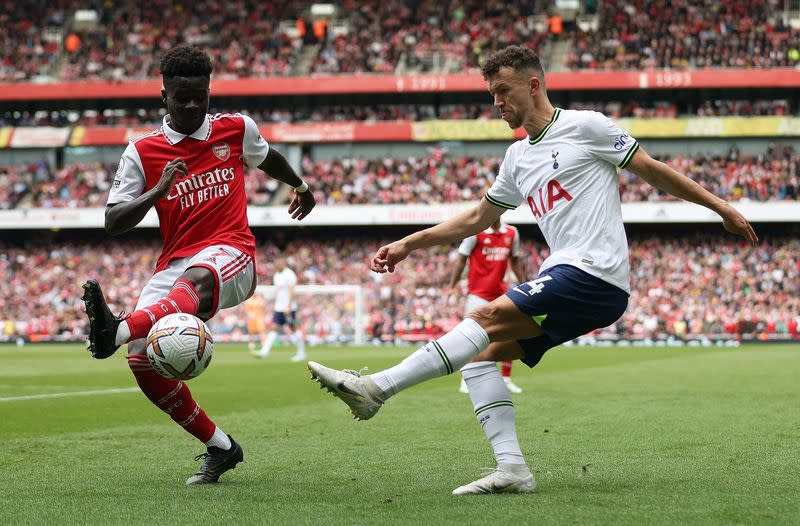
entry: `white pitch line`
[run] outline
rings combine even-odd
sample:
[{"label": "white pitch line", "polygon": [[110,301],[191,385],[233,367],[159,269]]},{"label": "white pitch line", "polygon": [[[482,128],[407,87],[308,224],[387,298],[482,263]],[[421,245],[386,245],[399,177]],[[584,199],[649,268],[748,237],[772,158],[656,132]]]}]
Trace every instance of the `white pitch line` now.
[{"label": "white pitch line", "polygon": [[127,388],[117,388],[101,390],[84,391],[57,393],[55,393],[32,395],[0,398],[0,402],[7,402],[29,400],[55,398],[61,398],[77,396],[87,396],[105,394],[109,394],[124,393],[138,391],[139,387],[131,387]]}]

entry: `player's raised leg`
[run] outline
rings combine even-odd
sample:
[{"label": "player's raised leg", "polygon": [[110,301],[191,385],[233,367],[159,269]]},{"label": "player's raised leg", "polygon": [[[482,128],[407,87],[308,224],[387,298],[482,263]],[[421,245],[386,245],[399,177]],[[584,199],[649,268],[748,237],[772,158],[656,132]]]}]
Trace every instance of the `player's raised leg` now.
[{"label": "player's raised leg", "polygon": [[440,338],[425,345],[395,366],[372,375],[364,376],[349,370],[338,371],[310,361],[308,365],[312,378],[347,404],[356,419],[365,420],[371,418],[388,398],[416,384],[457,371],[488,347],[490,340],[501,341],[532,338],[541,334],[541,328],[533,322],[531,318],[519,311],[512,301],[504,296],[473,312],[453,329]]},{"label": "player's raised leg", "polygon": [[[207,311],[211,310],[213,298],[214,277],[212,273],[202,268],[191,268],[176,280],[167,294],[151,304],[138,308],[128,316],[114,316],[109,309],[99,283],[95,280],[90,280],[83,284],[84,293],[83,298],[87,315],[90,323],[88,349],[94,358],[102,359],[111,356],[121,345],[129,341],[145,338],[153,325],[160,319],[170,314],[180,312],[195,315],[203,308]],[[173,275],[174,271],[167,269],[161,272]],[[205,305],[201,304],[201,298],[205,299]],[[170,279],[167,275],[159,279]]]}]

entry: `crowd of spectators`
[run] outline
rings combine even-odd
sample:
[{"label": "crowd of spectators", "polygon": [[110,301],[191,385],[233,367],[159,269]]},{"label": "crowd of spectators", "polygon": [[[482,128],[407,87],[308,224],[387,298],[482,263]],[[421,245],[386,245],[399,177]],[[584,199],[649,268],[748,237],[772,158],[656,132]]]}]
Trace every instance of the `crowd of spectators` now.
[{"label": "crowd of spectators", "polygon": [[[502,161],[500,156],[481,157],[467,156],[435,147],[423,156],[397,159],[389,157],[375,159],[349,158],[314,161],[306,155],[301,162],[301,174],[311,187],[319,204],[437,204],[479,200],[492,184]],[[723,153],[685,156],[653,155],[719,196],[732,201],[799,200],[800,194],[800,155],[793,146],[773,143],[763,152],[756,155],[745,155],[735,146]],[[94,163],[69,164],[61,168],[54,168],[44,161],[21,165],[0,166],[0,208],[71,208],[103,206],[116,165]],[[245,176],[248,204],[261,206],[275,204],[280,184],[260,170],[250,168]],[[652,187],[630,172],[622,170],[619,181],[622,202],[662,201],[676,199]]]},{"label": "crowd of spectators", "polygon": [[[679,69],[721,67],[794,67],[800,63],[800,38],[783,21],[783,0],[727,0],[711,4],[703,0],[664,1],[660,0],[604,0],[598,8],[598,30],[584,32],[574,26],[536,22],[554,6],[552,1],[450,0],[439,2],[411,2],[404,0],[350,0],[338,4],[332,19],[305,24],[310,2],[303,0],[273,2],[200,0],[190,4],[170,0],[130,3],[26,0],[22,2],[5,1],[0,12],[0,45],[5,50],[0,65],[0,81],[104,79],[121,80],[157,77],[159,60],[166,50],[179,43],[201,44],[212,56],[218,77],[259,77],[294,74],[388,73],[399,72],[475,72],[486,55],[509,44],[524,44],[546,57],[546,47],[553,38],[572,42],[565,65],[573,69]],[[92,9],[99,15],[93,28],[72,27],[73,16],[77,8]],[[306,62],[301,69],[295,68],[304,54]]]},{"label": "crowd of spectators", "polygon": [[[416,122],[438,119],[455,120],[486,120],[499,118],[497,110],[489,102],[482,104],[407,104],[345,105],[261,109],[225,108],[211,108],[211,113],[247,113],[259,123],[292,123],[352,121],[370,123],[389,121],[401,121]],[[568,109],[599,111],[612,118],[671,118],[689,116],[792,116],[793,107],[790,101],[785,99],[759,99],[755,100],[715,99],[695,104],[680,104],[673,101],[574,101],[563,106]],[[154,109],[132,109],[27,111],[9,110],[0,113],[0,127],[11,126],[103,126],[136,127],[158,126],[166,112],[164,108]]]},{"label": "crowd of spectators", "polygon": [[331,35],[322,46],[311,67],[312,73],[392,73],[403,58],[403,68],[408,71],[428,72],[434,69],[441,72],[456,72],[477,71],[482,58],[493,51],[512,44],[524,44],[541,54],[549,32],[536,30],[530,16],[535,14],[538,2],[487,0],[451,0],[440,2],[408,2],[399,0],[346,1],[343,20],[348,31]]},{"label": "crowd of spectators", "polygon": [[796,67],[800,61],[800,37],[783,22],[784,1],[780,0],[729,0],[710,3],[704,0],[684,0],[673,2],[657,0],[604,0],[600,9],[598,30],[583,33],[579,30],[573,35],[573,46],[567,57],[567,66],[573,69],[646,70],[650,69],[739,68]]},{"label": "crowd of spectators", "polygon": [[[735,145],[727,153],[713,155],[701,154],[690,156],[655,156],[679,172],[688,176],[715,194],[731,201],[747,200],[754,201],[787,200],[796,200],[800,198],[800,155],[792,146],[773,144],[768,146],[766,151],[757,155],[743,155]],[[655,189],[630,172],[623,170],[620,176],[620,189],[622,200],[628,202],[670,200],[678,199]]]},{"label": "crowd of spectators", "polygon": [[[628,310],[620,321],[595,335],[641,339],[713,337],[760,337],[782,335],[798,338],[800,315],[800,243],[794,236],[767,236],[754,248],[730,236],[716,233],[673,237],[634,234],[630,240],[632,294]],[[454,262],[454,247],[440,247],[414,253],[394,274],[376,274],[368,271],[367,260],[386,239],[337,236],[330,240],[294,239],[286,243],[260,242],[257,249],[259,282],[270,283],[278,254],[288,256],[301,284],[361,284],[365,313],[362,322],[366,338],[375,341],[416,340],[437,337],[463,318],[464,281],[459,284],[462,294],[446,300],[445,288]],[[0,338],[81,340],[85,337],[86,325],[79,284],[88,278],[101,276],[104,289],[114,311],[134,309],[138,293],[148,280],[159,251],[158,243],[141,241],[124,243],[112,241],[103,243],[65,242],[18,247],[0,243],[0,278],[6,285],[0,300]],[[300,296],[298,318],[300,326],[312,342],[352,341],[355,321],[352,296]],[[218,340],[245,340],[247,318],[242,308],[221,311],[210,325]],[[549,251],[543,244],[525,239],[520,248],[529,276],[534,276]]]},{"label": "crowd of spectators", "polygon": [[[43,160],[29,164],[0,166],[0,209],[21,208],[69,208],[104,207],[117,166],[111,164],[93,163],[81,163],[69,164],[61,168],[55,168]],[[262,170],[248,169],[245,178],[245,186],[249,204],[259,206],[268,205],[277,191],[280,183],[266,175]]]}]

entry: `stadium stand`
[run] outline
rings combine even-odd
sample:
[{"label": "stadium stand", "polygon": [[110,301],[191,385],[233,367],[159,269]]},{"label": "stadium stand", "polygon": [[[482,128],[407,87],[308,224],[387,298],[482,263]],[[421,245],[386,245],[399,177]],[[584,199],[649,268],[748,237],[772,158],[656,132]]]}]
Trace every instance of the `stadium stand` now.
[{"label": "stadium stand", "polygon": [[665,2],[653,0],[632,0],[624,2],[606,0],[600,5],[598,30],[585,32],[577,31],[567,58],[568,67],[575,69],[643,70],[657,68],[679,69],[721,67],[753,68],[794,67],[800,62],[800,42],[795,31],[785,25],[782,15],[783,3],[772,0],[755,0],[747,2],[728,1],[710,4],[702,0],[683,0],[676,2]]},{"label": "stadium stand", "polygon": [[[480,199],[493,181],[503,157],[479,157],[459,155],[457,151],[451,153],[435,146],[429,155],[398,159],[387,157],[374,159],[350,158],[314,161],[306,155],[300,165],[320,204],[424,204],[453,203]],[[700,183],[717,195],[733,201],[757,201],[796,200],[800,197],[800,154],[790,145],[770,144],[762,154],[744,156],[735,145],[725,154],[699,154],[690,156],[660,155],[655,156]],[[45,161],[20,166],[0,166],[0,208],[30,207],[53,208],[71,207],[75,208],[104,206],[110,182],[116,169],[115,165],[94,163],[69,165],[55,170]],[[624,170],[620,177],[620,194],[623,202],[674,200],[672,196],[656,190],[631,173]],[[272,202],[280,185],[258,170],[249,170],[247,180],[248,202],[252,205],[280,204]]]},{"label": "stadium stand", "polygon": [[[779,235],[765,239],[755,248],[720,234],[692,234],[666,237],[649,234],[632,236],[630,244],[633,294],[627,314],[613,326],[597,333],[595,337],[626,337],[634,339],[699,336],[736,338],[744,334],[765,334],[799,338],[800,300],[795,291],[800,272],[797,256],[800,244],[793,236]],[[85,338],[85,322],[75,285],[88,278],[100,274],[107,277],[104,288],[115,309],[132,311],[140,288],[146,283],[160,248],[156,242],[112,242],[102,245],[75,241],[49,246],[37,244],[23,248],[0,244],[0,277],[11,293],[0,298],[0,337],[11,340],[19,336],[35,340],[55,337],[77,341]],[[442,290],[448,280],[453,247],[438,248],[413,256],[398,273],[379,275],[367,272],[367,260],[386,239],[337,236],[335,240],[298,239],[281,247],[272,241],[258,246],[259,280],[269,282],[278,253],[292,258],[301,284],[361,284],[365,290],[367,337],[377,340],[414,340],[435,337],[459,321],[464,307],[459,303],[444,305]],[[337,325],[336,320],[346,320],[342,298],[323,301],[304,301],[297,314],[306,332],[321,341],[330,341],[353,332]],[[210,323],[220,339],[238,339],[245,333],[245,315],[237,309],[223,311]],[[521,245],[522,257],[529,270],[533,272],[549,253],[543,244],[526,239]]]},{"label": "stadium stand", "polygon": [[[478,104],[394,104],[335,106],[317,106],[302,108],[272,108],[263,110],[211,109],[215,112],[226,113],[242,112],[248,114],[260,123],[340,122],[345,121],[373,122],[390,121],[421,121],[437,119],[460,120],[483,120],[497,118],[496,111],[490,103]],[[793,111],[791,101],[783,99],[760,99],[756,100],[719,99],[704,101],[700,104],[679,104],[673,101],[598,101],[572,102],[566,105],[566,109],[574,109],[599,111],[613,118],[627,117],[646,118],[672,118],[680,116],[778,116],[791,115]],[[59,110],[34,112],[7,110],[0,115],[0,126],[132,126],[139,127],[159,125],[165,112],[163,109],[121,109],[95,110]]]}]

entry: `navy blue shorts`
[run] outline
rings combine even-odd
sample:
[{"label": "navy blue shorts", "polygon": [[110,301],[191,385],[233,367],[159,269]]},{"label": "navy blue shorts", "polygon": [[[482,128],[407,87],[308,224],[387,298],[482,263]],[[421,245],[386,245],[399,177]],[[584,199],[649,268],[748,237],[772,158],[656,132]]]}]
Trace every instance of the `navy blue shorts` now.
[{"label": "navy blue shorts", "polygon": [[544,271],[534,280],[515,286],[506,293],[520,311],[530,316],[540,325],[544,334],[534,338],[518,341],[525,354],[522,361],[533,368],[541,359],[545,352],[551,348],[603,327],[610,325],[620,318],[627,307],[628,295],[624,290],[570,265],[562,264],[550,268]]},{"label": "navy blue shorts", "polygon": [[296,317],[296,311],[292,311],[287,317],[287,313],[283,312],[275,311],[273,315],[273,322],[280,327],[281,327],[287,324],[290,328],[294,326]]}]

